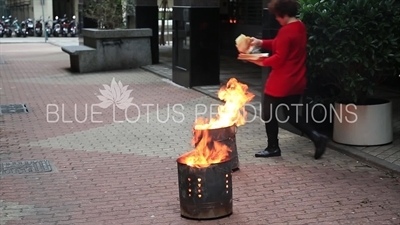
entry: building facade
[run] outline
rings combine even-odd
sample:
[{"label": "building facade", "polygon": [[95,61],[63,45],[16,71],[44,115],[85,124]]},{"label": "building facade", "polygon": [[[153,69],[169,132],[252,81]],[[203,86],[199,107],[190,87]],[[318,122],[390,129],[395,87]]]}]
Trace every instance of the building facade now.
[{"label": "building facade", "polygon": [[7,11],[5,10],[8,15],[3,16],[7,16],[11,15],[13,18],[17,17],[19,21],[28,19],[26,18],[31,18],[36,20],[42,18],[44,14],[44,19],[46,20],[49,18],[54,21],[55,16],[62,17],[65,15],[69,18],[72,18],[73,15],[78,16],[78,6],[79,0],[0,0],[0,11],[1,9],[2,1]]},{"label": "building facade", "polygon": [[0,0],[0,17],[3,16],[9,15],[10,14],[9,10],[6,5],[6,0]]},{"label": "building facade", "polygon": [[[29,18],[35,19],[39,19],[43,16],[43,12],[46,20],[48,17],[52,18],[53,16],[52,1],[44,0],[7,0],[6,2],[6,6],[9,10],[9,14],[13,17],[11,18],[17,18],[19,21],[28,19]],[[42,8],[42,3],[43,5],[43,11]]]}]

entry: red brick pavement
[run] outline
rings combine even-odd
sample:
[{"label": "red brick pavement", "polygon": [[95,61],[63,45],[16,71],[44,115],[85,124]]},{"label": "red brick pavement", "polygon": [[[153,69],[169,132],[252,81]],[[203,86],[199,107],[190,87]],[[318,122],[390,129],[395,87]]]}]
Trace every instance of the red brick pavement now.
[{"label": "red brick pavement", "polygon": [[[177,184],[177,173],[175,160],[171,157],[155,157],[107,152],[94,152],[20,145],[53,137],[105,126],[113,123],[110,110],[104,110],[103,124],[83,123],[64,124],[60,123],[53,124],[45,123],[46,105],[57,100],[57,104],[65,103],[67,112],[72,115],[71,105],[76,104],[80,105],[97,103],[98,99],[95,95],[103,82],[97,82],[96,77],[77,84],[50,84],[52,80],[64,78],[81,80],[93,75],[78,76],[70,74],[64,69],[69,66],[68,56],[57,47],[44,44],[2,45],[2,53],[8,64],[0,65],[1,77],[0,103],[27,103],[34,109],[28,114],[4,115],[4,122],[1,126],[0,160],[7,161],[38,159],[50,159],[58,171],[42,174],[31,174],[0,177],[0,225],[23,224],[139,224],[308,224],[400,224],[400,185],[398,178],[393,178],[382,172],[372,168],[347,169],[340,166],[340,161],[349,158],[341,155],[328,160],[335,166],[301,166],[280,164],[276,165],[245,163],[233,177],[234,212],[230,217],[218,220],[200,222],[180,218]],[[178,88],[163,82],[154,81],[147,83],[134,83],[133,95],[136,103],[159,103],[163,108],[168,104],[179,103],[201,97],[199,93]],[[107,84],[116,73],[112,73],[108,79]],[[40,81],[27,78],[42,78]],[[33,58],[33,62],[26,61]]]},{"label": "red brick pavement", "polygon": [[[14,115],[4,114],[5,121],[12,121],[8,127],[9,131],[22,132],[26,134],[27,139],[17,139],[20,142],[36,140],[31,138],[42,139],[91,128],[102,126],[113,123],[114,120],[119,121],[125,117],[124,111],[110,108],[106,109],[102,109],[98,107],[94,107],[93,111],[103,113],[100,115],[96,115],[91,120],[91,104],[101,103],[94,93],[95,91],[99,96],[98,89],[103,87],[88,85],[51,85],[24,83],[13,83],[5,86],[3,89],[7,97],[1,102],[6,103],[27,103],[32,112],[26,115]],[[142,114],[146,112],[151,112],[157,109],[154,105],[147,110],[146,104],[152,104],[157,105],[162,108],[184,101],[191,97],[198,97],[199,93],[185,94],[174,94],[173,98],[162,94],[159,90],[170,92],[173,86],[163,83],[157,84],[135,84],[133,87],[134,103],[140,107],[139,110],[133,107],[128,112],[128,117],[137,117],[139,112]],[[63,121],[72,121],[71,125],[63,123]],[[56,114],[49,114],[47,119],[47,110]],[[102,123],[92,123],[93,119],[95,121],[102,121]],[[42,123],[48,119],[52,123]],[[45,105],[51,104],[48,109]],[[86,122],[77,122],[85,120],[86,118]],[[48,133],[42,131],[51,131]],[[19,88],[12,88],[17,86]]]}]

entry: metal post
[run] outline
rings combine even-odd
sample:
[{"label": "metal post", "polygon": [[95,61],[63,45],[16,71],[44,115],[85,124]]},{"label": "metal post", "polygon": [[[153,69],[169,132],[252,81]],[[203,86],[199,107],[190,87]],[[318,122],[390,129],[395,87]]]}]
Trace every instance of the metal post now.
[{"label": "metal post", "polygon": [[85,16],[84,9],[84,2],[83,0],[79,0],[78,7],[78,16],[79,20],[78,25],[78,35],[79,45],[85,45],[82,43],[84,43],[82,35],[82,31],[85,25],[84,24],[84,14]]},{"label": "metal post", "polygon": [[168,0],[162,0],[160,8],[163,10],[162,15],[162,19],[161,23],[162,21],[161,28],[161,34],[159,44],[161,45],[165,45],[165,27],[166,13],[166,9],[168,5]]},{"label": "metal post", "polygon": [[45,24],[44,9],[44,0],[41,0],[42,14],[43,21],[42,22],[42,32],[46,33],[45,34],[45,42],[47,42],[48,38],[46,30],[44,24]]},{"label": "metal post", "polygon": [[82,29],[84,28],[84,2],[83,0],[79,0],[78,7],[78,11],[79,23],[78,25],[79,35],[80,37],[82,33]]}]

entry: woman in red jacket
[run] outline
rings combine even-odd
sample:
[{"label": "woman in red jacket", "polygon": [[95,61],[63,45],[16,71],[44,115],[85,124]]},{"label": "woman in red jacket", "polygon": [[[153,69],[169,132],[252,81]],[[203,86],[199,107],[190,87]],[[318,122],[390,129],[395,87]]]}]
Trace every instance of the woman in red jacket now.
[{"label": "woman in red jacket", "polygon": [[306,29],[303,23],[296,18],[298,11],[299,3],[295,0],[272,0],[268,6],[269,11],[275,14],[277,22],[282,26],[273,40],[260,40],[252,37],[251,45],[261,47],[268,50],[272,50],[272,55],[264,59],[251,62],[261,66],[271,67],[271,72],[266,82],[264,90],[263,113],[262,117],[265,123],[266,130],[268,141],[268,148],[255,154],[256,157],[266,157],[281,156],[281,152],[278,142],[278,122],[276,116],[276,110],[279,108],[283,109],[286,117],[288,117],[289,123],[296,127],[308,136],[314,142],[315,148],[314,158],[318,159],[324,154],[328,140],[327,137],[319,133],[311,127],[305,122],[304,118],[298,115],[298,105],[305,90],[307,82],[306,77],[306,50],[307,38]]}]

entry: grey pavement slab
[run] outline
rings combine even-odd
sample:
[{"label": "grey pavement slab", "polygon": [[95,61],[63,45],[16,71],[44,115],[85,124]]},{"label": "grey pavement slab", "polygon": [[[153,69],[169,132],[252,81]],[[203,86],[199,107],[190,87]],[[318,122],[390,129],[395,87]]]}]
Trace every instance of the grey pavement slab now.
[{"label": "grey pavement slab", "polygon": [[11,44],[32,43],[48,43],[53,44],[58,46],[62,46],[79,45],[79,42],[78,37],[49,37],[46,42],[45,37],[25,37],[27,38],[19,37],[12,37],[8,38],[2,37],[4,38],[0,38],[0,44]]}]

